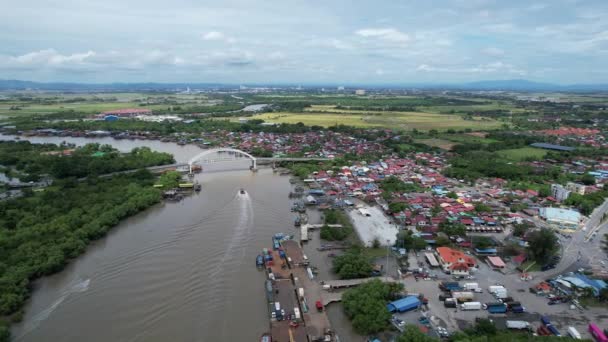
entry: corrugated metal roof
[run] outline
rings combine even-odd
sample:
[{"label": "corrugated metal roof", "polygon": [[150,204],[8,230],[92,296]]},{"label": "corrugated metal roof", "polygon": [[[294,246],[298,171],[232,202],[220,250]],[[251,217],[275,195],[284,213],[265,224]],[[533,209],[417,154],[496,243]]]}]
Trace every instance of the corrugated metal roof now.
[{"label": "corrugated metal roof", "polygon": [[540,148],[563,151],[572,151],[576,149],[572,147],[558,145],[545,143],[534,143],[529,146]]}]

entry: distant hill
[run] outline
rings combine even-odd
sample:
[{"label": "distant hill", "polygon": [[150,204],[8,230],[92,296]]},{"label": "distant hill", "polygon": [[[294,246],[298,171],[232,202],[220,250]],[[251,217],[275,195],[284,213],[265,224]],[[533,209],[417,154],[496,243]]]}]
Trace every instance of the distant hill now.
[{"label": "distant hill", "polygon": [[[239,85],[215,83],[113,83],[101,84],[79,83],[67,83],[57,82],[47,83],[17,80],[0,80],[0,90],[33,90],[56,91],[110,91],[169,91],[184,90],[188,87],[192,89],[235,89]],[[579,92],[608,91],[608,84],[584,84],[562,85],[547,83],[542,83],[519,79],[513,80],[490,80],[467,83],[434,83],[396,84],[388,86],[391,88],[449,89],[471,90],[504,91],[520,91],[524,92],[537,91],[556,91]],[[326,85],[311,86],[307,88],[320,88]],[[283,88],[294,85],[282,84]],[[378,88],[378,86],[369,85],[370,88]],[[367,87],[361,84],[356,87]],[[257,86],[264,86],[262,83]]]},{"label": "distant hill", "polygon": [[463,84],[462,88],[466,89],[485,90],[503,90],[526,91],[604,91],[608,90],[608,84],[585,84],[563,85],[535,82],[527,80],[515,79],[517,80],[492,80],[475,82]]}]

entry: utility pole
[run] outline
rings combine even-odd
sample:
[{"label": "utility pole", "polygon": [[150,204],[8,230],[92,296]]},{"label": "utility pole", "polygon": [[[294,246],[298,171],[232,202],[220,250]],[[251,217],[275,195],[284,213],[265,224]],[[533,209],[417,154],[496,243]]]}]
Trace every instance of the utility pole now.
[{"label": "utility pole", "polygon": [[387,239],[387,249],[386,266],[386,276],[389,276],[389,256],[390,240]]}]

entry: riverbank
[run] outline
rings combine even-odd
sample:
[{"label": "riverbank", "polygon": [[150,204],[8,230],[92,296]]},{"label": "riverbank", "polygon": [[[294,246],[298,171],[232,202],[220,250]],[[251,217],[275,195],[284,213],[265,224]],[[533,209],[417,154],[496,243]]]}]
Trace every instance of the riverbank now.
[{"label": "riverbank", "polygon": [[56,182],[53,186],[20,198],[0,202],[0,212],[3,218],[1,224],[5,229],[0,245],[0,255],[5,265],[1,275],[0,296],[0,310],[8,321],[19,321],[24,314],[22,310],[26,300],[30,297],[31,283],[35,279],[62,271],[71,261],[86,251],[88,244],[102,237],[120,221],[152,206],[161,200],[161,191],[152,188],[153,178],[150,174],[122,175],[111,179],[97,180],[93,185],[86,182],[68,183]]}]

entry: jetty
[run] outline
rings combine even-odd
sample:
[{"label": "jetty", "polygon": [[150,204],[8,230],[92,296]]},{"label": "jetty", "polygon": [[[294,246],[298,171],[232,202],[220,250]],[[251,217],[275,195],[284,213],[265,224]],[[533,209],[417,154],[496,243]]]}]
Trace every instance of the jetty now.
[{"label": "jetty", "polygon": [[[270,332],[273,341],[283,341],[306,342],[321,339],[328,342],[336,341],[335,336],[331,330],[330,323],[323,306],[319,310],[316,305],[317,301],[322,302],[322,285],[315,279],[309,267],[308,259],[303,252],[299,242],[292,240],[282,240],[279,248],[268,252],[272,255],[272,262],[267,262],[266,266],[267,278],[272,282],[272,291],[268,292],[268,296],[270,312]],[[279,316],[277,316],[277,308],[279,308]]]}]

